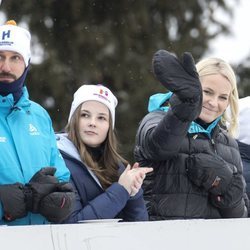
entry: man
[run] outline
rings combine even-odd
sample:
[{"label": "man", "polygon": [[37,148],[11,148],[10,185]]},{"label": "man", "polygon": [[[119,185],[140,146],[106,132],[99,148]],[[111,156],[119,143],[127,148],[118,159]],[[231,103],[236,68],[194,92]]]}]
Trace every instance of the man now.
[{"label": "man", "polygon": [[13,225],[45,224],[49,222],[62,222],[70,213],[72,209],[75,195],[68,181],[70,174],[56,146],[56,142],[51,120],[47,112],[38,104],[30,100],[27,89],[25,85],[25,81],[29,66],[31,54],[30,49],[30,42],[31,38],[30,33],[26,29],[16,26],[15,21],[9,21],[4,25],[0,26],[0,155],[0,224]]}]

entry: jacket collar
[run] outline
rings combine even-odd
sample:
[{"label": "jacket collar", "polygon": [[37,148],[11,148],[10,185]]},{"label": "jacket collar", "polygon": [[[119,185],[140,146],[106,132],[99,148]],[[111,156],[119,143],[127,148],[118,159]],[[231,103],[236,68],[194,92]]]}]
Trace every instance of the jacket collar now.
[{"label": "jacket collar", "polygon": [[92,170],[88,168],[88,167],[85,162],[82,161],[78,152],[78,151],[74,145],[68,138],[68,134],[66,133],[59,133],[61,134],[56,134],[57,145],[59,149],[60,150],[70,157],[77,160],[82,163],[87,170],[98,185],[102,188],[100,181],[98,179]]},{"label": "jacket collar", "polygon": [[6,96],[4,96],[0,95],[0,104],[1,112],[5,113],[6,110],[6,114],[7,113],[11,112],[9,111],[16,107],[20,109],[21,108],[27,107],[30,106],[31,102],[30,103],[28,91],[26,87],[23,87],[23,93],[21,97],[20,98],[16,104],[13,95],[11,93]]},{"label": "jacket collar", "polygon": [[[172,92],[167,92],[169,93],[158,93],[151,96],[150,95],[148,106],[148,110],[149,112],[158,111],[162,111],[167,112],[169,108],[169,106],[162,106],[165,102],[169,100],[173,94]],[[211,137],[212,132],[221,119],[221,117],[219,117],[211,123],[207,128],[204,128],[199,124],[194,121],[192,121],[188,130],[188,133],[191,134],[204,133]]]}]

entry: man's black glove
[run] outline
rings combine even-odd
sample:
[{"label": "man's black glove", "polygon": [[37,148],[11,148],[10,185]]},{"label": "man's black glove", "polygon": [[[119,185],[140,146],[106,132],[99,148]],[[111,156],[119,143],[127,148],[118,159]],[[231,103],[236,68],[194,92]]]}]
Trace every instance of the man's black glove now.
[{"label": "man's black glove", "polygon": [[40,203],[39,212],[41,214],[49,221],[52,222],[59,223],[63,221],[72,213],[75,203],[75,192],[73,186],[69,183],[59,183],[56,190],[43,198]]},{"label": "man's black glove", "polygon": [[41,199],[42,199],[47,195],[57,190],[58,190],[59,181],[54,175],[57,169],[53,167],[45,167],[40,170],[36,173],[33,176],[28,183],[24,185],[20,183],[10,184],[4,185],[0,185],[0,200],[3,205],[4,215],[4,219],[11,221],[26,216],[28,211],[35,213],[39,213],[39,208]]},{"label": "man's black glove", "polygon": [[204,187],[204,189],[211,193],[215,195],[221,195],[226,192],[228,187],[231,182],[234,172],[238,172],[236,168],[232,169],[228,166],[224,160],[219,157],[220,156],[204,153],[198,153],[200,154],[190,155],[186,162],[187,176],[193,183],[199,187]]},{"label": "man's black glove", "polygon": [[217,195],[211,194],[210,198],[211,202],[215,207],[219,208],[221,215],[224,218],[232,218],[247,217],[247,211],[244,200],[244,193],[245,183],[242,178],[242,176],[237,173],[234,173],[231,182],[228,187],[226,191],[223,195]]},{"label": "man's black glove", "polygon": [[197,100],[201,102],[202,96],[202,90],[200,81],[198,73],[197,73],[193,57],[190,52],[185,52],[180,61],[172,54],[165,50],[159,50],[154,54],[152,63],[153,65],[153,71],[155,76],[160,82],[164,86],[169,90],[173,92],[182,100],[189,100],[192,102]]},{"label": "man's black glove", "polygon": [[[4,215],[3,219],[7,220],[8,221],[12,221],[16,219],[21,218],[27,215],[27,212],[25,199],[25,195],[24,191],[25,187],[23,184],[19,183],[14,183],[16,184],[12,184],[0,185],[0,201],[2,204]],[[2,219],[1,217],[0,220]]]},{"label": "man's black glove", "polygon": [[56,168],[52,167],[45,167],[33,175],[28,184],[26,184],[25,187],[31,191],[26,193],[30,196],[26,198],[27,202],[27,209],[32,212],[34,213],[38,213],[39,208],[39,204],[42,198],[43,198],[47,195],[55,191],[59,182],[57,178],[54,175],[56,171]]}]

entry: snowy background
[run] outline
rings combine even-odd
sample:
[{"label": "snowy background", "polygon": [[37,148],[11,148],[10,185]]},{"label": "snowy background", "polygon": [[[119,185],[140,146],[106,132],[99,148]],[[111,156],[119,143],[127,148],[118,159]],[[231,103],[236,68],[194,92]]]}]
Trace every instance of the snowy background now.
[{"label": "snowy background", "polygon": [[206,56],[217,56],[222,58],[230,63],[236,64],[240,63],[250,55],[250,33],[249,29],[250,23],[250,0],[240,0],[236,6],[235,2],[228,0],[232,7],[234,15],[233,19],[229,19],[220,12],[218,11],[217,15],[220,17],[223,22],[231,22],[231,32],[228,36],[223,35],[219,36],[210,43],[210,51],[207,52]]}]

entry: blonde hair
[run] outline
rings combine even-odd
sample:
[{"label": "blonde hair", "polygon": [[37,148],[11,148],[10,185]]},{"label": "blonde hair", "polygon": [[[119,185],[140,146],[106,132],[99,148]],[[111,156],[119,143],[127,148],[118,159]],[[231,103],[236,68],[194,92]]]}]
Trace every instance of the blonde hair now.
[{"label": "blonde hair", "polygon": [[118,166],[122,163],[126,165],[128,162],[120,156],[117,150],[117,139],[114,131],[112,127],[112,120],[110,114],[109,124],[109,128],[107,137],[103,143],[103,152],[99,160],[94,159],[91,154],[88,150],[88,145],[84,144],[80,137],[79,128],[79,122],[81,114],[81,104],[76,110],[71,118],[69,123],[66,127],[66,131],[68,132],[68,137],[76,147],[79,153],[81,159],[87,166],[89,168],[94,172],[101,184],[104,189],[108,188],[112,183],[118,181]]},{"label": "blonde hair", "polygon": [[200,77],[200,78],[204,76],[216,74],[219,74],[225,77],[230,82],[232,89],[232,90],[229,97],[229,102],[230,112],[228,116],[226,111],[223,113],[221,121],[222,125],[228,127],[228,131],[231,136],[235,137],[237,132],[238,124],[238,118],[239,112],[238,99],[239,101],[238,93],[236,77],[234,72],[232,68],[228,63],[221,59],[217,58],[214,58],[210,57],[212,58],[207,58],[202,60],[196,64],[197,71]]}]

